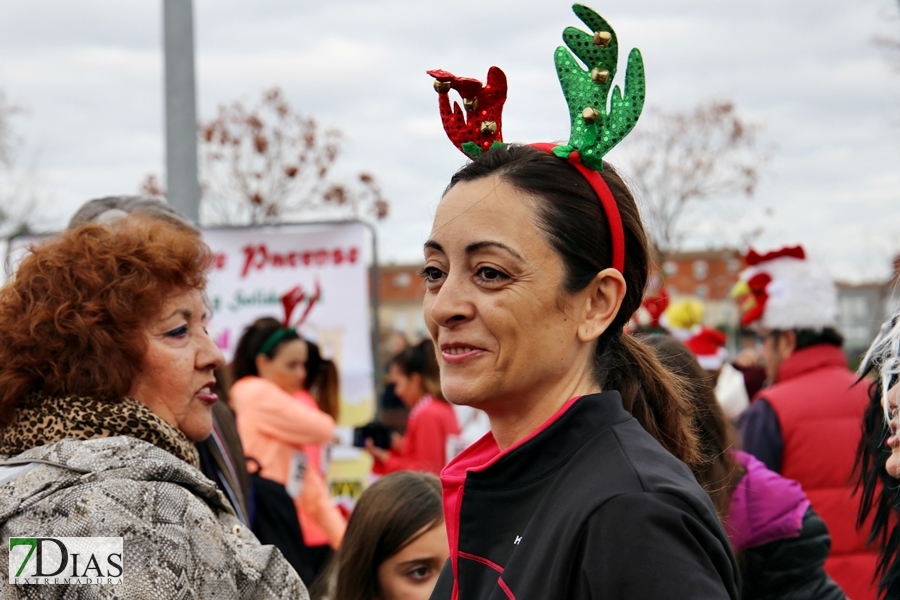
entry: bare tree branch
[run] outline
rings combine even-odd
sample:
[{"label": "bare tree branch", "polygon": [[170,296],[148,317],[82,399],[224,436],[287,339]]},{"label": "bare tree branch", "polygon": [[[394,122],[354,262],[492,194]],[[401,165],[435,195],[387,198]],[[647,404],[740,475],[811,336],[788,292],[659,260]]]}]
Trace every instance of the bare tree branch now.
[{"label": "bare tree branch", "polygon": [[[651,112],[645,116],[640,127],[629,136],[624,158],[627,173],[641,192],[644,202],[642,215],[648,226],[648,234],[657,253],[662,256],[681,249],[691,236],[694,225],[690,217],[704,203],[709,212],[717,211],[723,219],[734,211],[724,210],[713,201],[738,194],[753,196],[759,179],[759,166],[768,159],[757,147],[758,126],[748,123],[739,117],[733,103],[724,101],[708,101],[687,112]],[[733,228],[734,223],[730,223],[734,237],[740,238],[742,234]]]},{"label": "bare tree branch", "polygon": [[0,236],[6,236],[33,231],[42,216],[41,208],[43,203],[38,192],[35,175],[36,171],[37,157],[33,156],[27,165],[22,165],[20,155],[22,141],[12,128],[12,117],[22,113],[20,108],[8,102],[5,93],[0,89]]},{"label": "bare tree branch", "polygon": [[[302,115],[290,105],[279,88],[275,87],[264,92],[256,104],[248,108],[241,100],[220,108],[216,118],[198,126],[201,176],[201,219],[205,224],[256,225],[315,215],[343,218],[369,216],[379,220],[387,217],[389,206],[373,176],[362,172],[349,181],[334,181],[330,175],[340,152],[343,136],[337,129],[322,129],[314,118]],[[166,195],[155,175],[148,175],[140,186],[143,194]]]}]

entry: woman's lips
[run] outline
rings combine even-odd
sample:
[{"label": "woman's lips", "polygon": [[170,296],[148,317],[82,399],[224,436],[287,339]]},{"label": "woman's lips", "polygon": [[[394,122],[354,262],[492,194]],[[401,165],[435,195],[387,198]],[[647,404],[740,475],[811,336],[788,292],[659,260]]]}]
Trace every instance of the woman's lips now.
[{"label": "woman's lips", "polygon": [[217,394],[211,391],[210,387],[205,387],[195,394],[195,397],[206,403],[210,404],[214,404],[218,399]]},{"label": "woman's lips", "polygon": [[441,353],[443,361],[450,364],[458,364],[482,354],[485,350],[463,344],[450,344],[441,346]]}]

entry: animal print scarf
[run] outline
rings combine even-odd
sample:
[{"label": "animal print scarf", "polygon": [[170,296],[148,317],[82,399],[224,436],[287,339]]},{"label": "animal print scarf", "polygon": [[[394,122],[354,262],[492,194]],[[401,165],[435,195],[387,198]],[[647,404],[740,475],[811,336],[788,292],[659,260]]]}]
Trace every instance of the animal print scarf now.
[{"label": "animal print scarf", "polygon": [[183,433],[159,417],[143,404],[131,398],[126,398],[117,403],[104,402],[84,397],[70,397],[50,398],[36,395],[31,397],[16,409],[16,422],[0,429],[0,454],[15,455],[37,446],[46,445],[65,439],[85,440],[123,435],[137,438],[157,446],[198,469],[200,465],[198,452],[193,444]]}]

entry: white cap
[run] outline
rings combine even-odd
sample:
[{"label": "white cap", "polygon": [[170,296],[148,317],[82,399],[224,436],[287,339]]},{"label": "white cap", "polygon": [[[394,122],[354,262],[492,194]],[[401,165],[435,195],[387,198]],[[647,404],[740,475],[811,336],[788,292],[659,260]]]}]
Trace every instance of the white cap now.
[{"label": "white cap", "polygon": [[742,315],[741,323],[745,325],[755,324],[759,327],[772,330],[809,329],[818,331],[838,325],[838,308],[837,291],[834,281],[822,267],[806,258],[803,249],[798,246],[760,255],[751,250],[746,259],[750,266],[741,273],[732,293],[739,303]]}]

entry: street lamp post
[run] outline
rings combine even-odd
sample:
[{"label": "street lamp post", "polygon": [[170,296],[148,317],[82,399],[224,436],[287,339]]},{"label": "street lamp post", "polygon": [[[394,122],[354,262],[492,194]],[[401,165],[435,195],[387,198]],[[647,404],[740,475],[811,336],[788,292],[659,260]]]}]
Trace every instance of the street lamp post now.
[{"label": "street lamp post", "polygon": [[163,0],[164,41],[165,53],[165,111],[166,133],[166,184],[168,201],[195,223],[199,223],[199,193],[197,147],[193,28],[192,0]]}]

